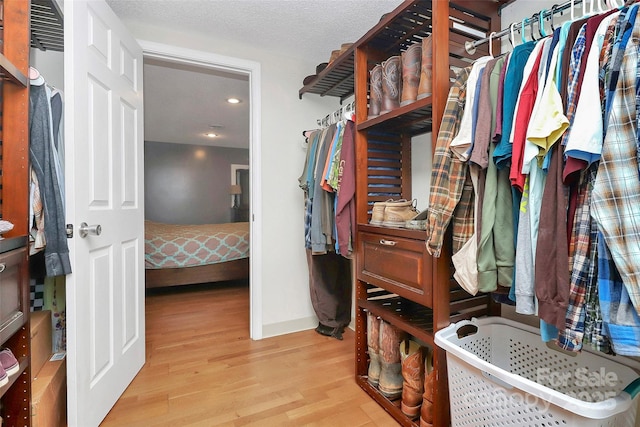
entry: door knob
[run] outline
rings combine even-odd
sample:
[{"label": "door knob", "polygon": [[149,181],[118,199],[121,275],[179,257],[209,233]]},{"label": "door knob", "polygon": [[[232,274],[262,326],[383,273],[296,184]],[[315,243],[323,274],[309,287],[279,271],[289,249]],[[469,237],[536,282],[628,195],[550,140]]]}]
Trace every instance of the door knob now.
[{"label": "door knob", "polygon": [[84,222],[80,224],[79,230],[79,234],[81,238],[85,238],[89,234],[97,236],[101,234],[101,225],[88,225],[88,224]]}]

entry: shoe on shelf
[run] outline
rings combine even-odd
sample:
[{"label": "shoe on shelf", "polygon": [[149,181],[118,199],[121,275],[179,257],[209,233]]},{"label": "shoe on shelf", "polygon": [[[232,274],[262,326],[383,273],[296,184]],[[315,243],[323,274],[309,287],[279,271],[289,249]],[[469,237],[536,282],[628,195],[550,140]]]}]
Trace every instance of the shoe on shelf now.
[{"label": "shoe on shelf", "polygon": [[374,202],[372,210],[372,215],[370,221],[370,225],[382,226],[384,219],[384,214],[387,204],[393,202],[393,199],[389,199],[384,202]]},{"label": "shoe on shelf", "polygon": [[427,209],[425,209],[416,215],[405,223],[405,227],[409,229],[422,230],[426,230]]},{"label": "shoe on shelf", "polygon": [[1,365],[0,366],[0,387],[2,387],[9,383],[9,377],[7,373]]},{"label": "shoe on shelf", "polygon": [[405,227],[407,221],[412,219],[419,213],[415,206],[416,201],[415,199],[411,201],[402,200],[395,202],[388,202],[384,212],[384,219],[381,225],[388,227]]},{"label": "shoe on shelf", "polygon": [[6,348],[0,350],[0,365],[5,371],[9,376],[16,374],[19,370],[19,363],[17,359],[13,354],[10,349]]}]

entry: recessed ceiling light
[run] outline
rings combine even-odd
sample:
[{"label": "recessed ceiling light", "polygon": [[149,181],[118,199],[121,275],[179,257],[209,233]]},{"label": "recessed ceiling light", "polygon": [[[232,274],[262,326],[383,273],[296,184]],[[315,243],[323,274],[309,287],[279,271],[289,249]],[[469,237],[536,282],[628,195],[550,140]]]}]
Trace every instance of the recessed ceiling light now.
[{"label": "recessed ceiling light", "polygon": [[209,132],[211,133],[207,133],[204,135],[210,138],[214,138],[218,136],[218,134],[214,133],[213,133]]},{"label": "recessed ceiling light", "polygon": [[237,98],[229,98],[228,97],[227,102],[233,104],[237,104],[241,102],[241,100]]}]

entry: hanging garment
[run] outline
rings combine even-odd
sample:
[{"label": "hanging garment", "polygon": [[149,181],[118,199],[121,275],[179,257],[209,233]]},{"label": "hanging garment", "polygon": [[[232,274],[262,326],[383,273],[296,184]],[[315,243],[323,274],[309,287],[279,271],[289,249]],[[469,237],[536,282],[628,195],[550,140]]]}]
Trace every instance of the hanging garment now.
[{"label": "hanging garment", "polygon": [[351,121],[347,121],[340,155],[338,170],[337,200],[336,211],[336,222],[339,253],[346,257],[350,257],[354,249],[353,244],[353,237],[356,231],[356,217],[355,194],[356,181],[355,170],[355,142],[354,138],[355,128],[355,124]]},{"label": "hanging garment", "polygon": [[[439,130],[434,151],[430,195],[427,220],[427,238],[426,242],[427,250],[431,255],[439,257],[441,252],[445,232],[450,222],[454,212],[461,199],[466,176],[467,165],[451,154],[450,149],[450,143],[457,134],[464,109],[466,97],[466,84],[470,70],[470,66],[459,71],[455,82],[449,92],[445,109]],[[467,234],[468,230],[461,233]],[[454,234],[458,231],[454,228]],[[464,226],[460,227],[465,230]]]},{"label": "hanging garment", "polygon": [[334,252],[328,252],[322,255],[313,255],[310,250],[306,250],[309,273],[310,297],[315,312],[321,325],[341,330],[348,326],[351,320],[351,299],[352,295],[351,272],[351,261]]},{"label": "hanging garment", "polygon": [[30,130],[30,160],[40,186],[40,194],[43,200],[46,243],[44,252],[47,275],[52,276],[71,274],[71,269],[67,240],[64,207],[62,200],[62,194],[57,177],[56,168],[52,151],[53,144],[51,140],[48,101],[44,84],[44,78],[39,83],[32,81],[29,94],[30,100],[29,126]]},{"label": "hanging garment", "polygon": [[[636,310],[640,310],[640,270],[637,265],[640,255],[640,183],[638,178],[637,145],[636,76],[638,64],[638,38],[640,38],[640,21],[636,18],[629,46],[625,48],[618,75],[616,88],[611,97],[605,138],[601,158],[593,191],[592,215],[597,222],[605,243],[624,283],[628,295]],[[612,74],[617,73],[614,67]]]}]

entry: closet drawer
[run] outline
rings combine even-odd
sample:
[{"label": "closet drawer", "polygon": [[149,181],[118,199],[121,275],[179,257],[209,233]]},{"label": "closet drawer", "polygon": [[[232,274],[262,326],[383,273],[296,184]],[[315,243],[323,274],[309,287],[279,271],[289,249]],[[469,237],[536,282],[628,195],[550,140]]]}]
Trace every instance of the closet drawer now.
[{"label": "closet drawer", "polygon": [[360,232],[358,242],[358,260],[357,271],[358,279],[373,285],[380,287],[425,306],[432,307],[432,259],[426,250],[425,241],[394,236],[364,232]]},{"label": "closet drawer", "polygon": [[22,274],[23,268],[26,268],[26,248],[25,247],[0,254],[0,343],[3,343],[18,330],[21,328],[25,320],[24,310],[29,309],[22,307],[22,294],[24,275]]}]

